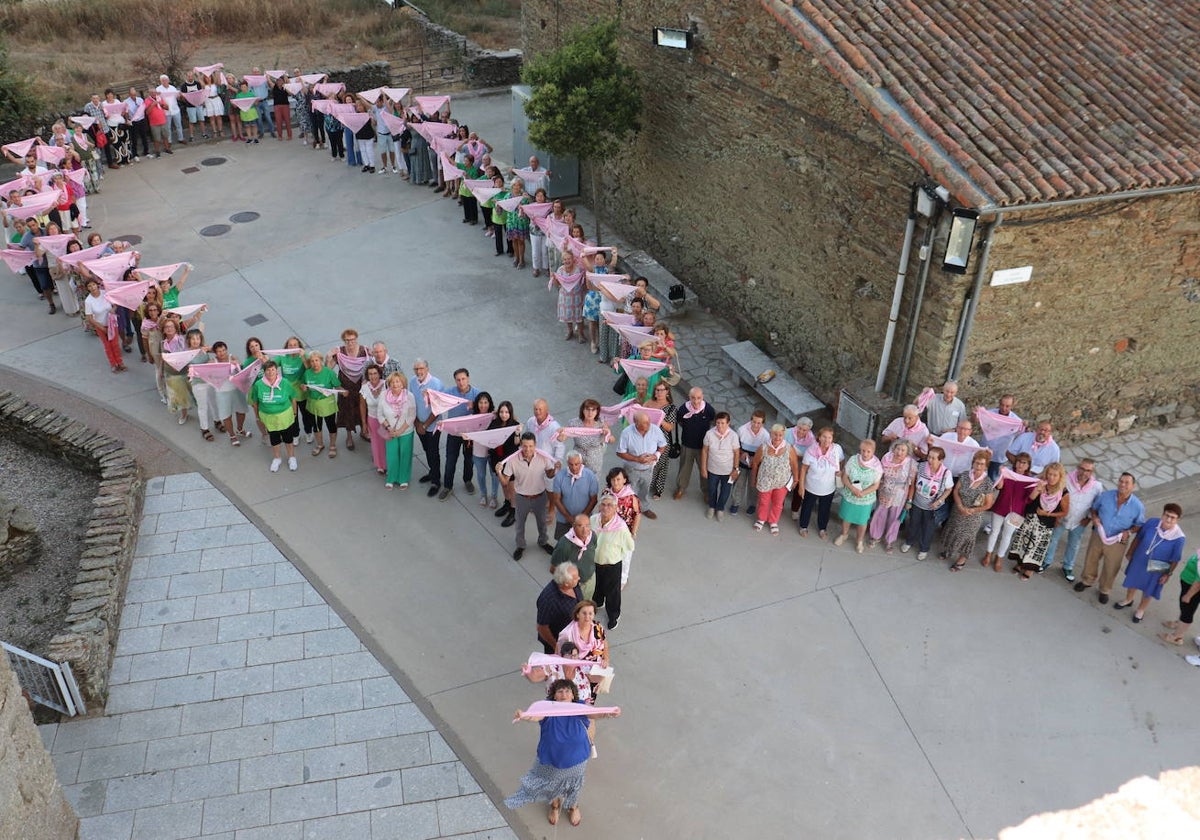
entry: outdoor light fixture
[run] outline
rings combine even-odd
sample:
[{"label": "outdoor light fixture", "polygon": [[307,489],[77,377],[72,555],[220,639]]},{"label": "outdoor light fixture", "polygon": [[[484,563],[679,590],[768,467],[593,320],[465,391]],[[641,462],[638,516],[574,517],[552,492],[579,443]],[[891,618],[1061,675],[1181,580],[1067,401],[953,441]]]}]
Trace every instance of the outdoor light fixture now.
[{"label": "outdoor light fixture", "polygon": [[656,46],[676,49],[691,50],[693,45],[693,33],[689,30],[658,27],[653,27],[653,42]]},{"label": "outdoor light fixture", "polygon": [[972,249],[975,231],[979,214],[973,210],[961,208],[952,211],[952,220],[942,267],[943,271],[956,274],[965,274]]}]

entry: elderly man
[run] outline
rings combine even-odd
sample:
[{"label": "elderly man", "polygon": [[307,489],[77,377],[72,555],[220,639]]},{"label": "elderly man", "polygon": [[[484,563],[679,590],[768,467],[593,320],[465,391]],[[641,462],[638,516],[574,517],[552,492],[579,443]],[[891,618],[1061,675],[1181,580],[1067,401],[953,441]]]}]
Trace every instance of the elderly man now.
[{"label": "elderly man", "polygon": [[1095,523],[1085,557],[1085,566],[1082,578],[1074,587],[1075,592],[1082,592],[1099,580],[1099,603],[1106,604],[1132,535],[1138,531],[1145,520],[1145,510],[1142,502],[1133,493],[1136,483],[1133,476],[1126,472],[1119,477],[1116,489],[1099,493],[1081,524],[1085,525],[1090,521]]},{"label": "elderly man", "polygon": [[556,516],[554,539],[559,540],[571,527],[576,516],[581,514],[590,515],[595,507],[600,490],[598,480],[594,472],[583,465],[582,456],[578,451],[572,451],[567,457],[567,470],[558,472],[554,479],[550,492],[549,500]]},{"label": "elderly man", "polygon": [[572,524],[557,541],[551,559],[550,571],[554,573],[563,564],[574,564],[578,572],[577,582],[584,599],[592,599],[595,587],[595,560],[598,542],[592,530],[590,515],[579,514],[574,517]]},{"label": "elderly man", "polygon": [[169,149],[169,143],[176,139],[181,143],[185,142],[184,137],[181,112],[179,103],[180,91],[172,84],[168,75],[162,74],[159,78],[159,84],[155,89],[166,108],[168,120],[167,141]]},{"label": "elderly man", "polygon": [[409,383],[409,389],[413,396],[416,415],[414,427],[423,448],[429,471],[419,479],[419,483],[431,483],[427,496],[432,497],[439,493],[441,478],[440,432],[429,427],[434,425],[435,418],[424,397],[425,391],[443,391],[443,385],[440,379],[430,374],[428,363],[423,359],[419,358],[413,362],[413,376]]},{"label": "elderly man", "polygon": [[[468,401],[445,412],[439,419],[448,419],[470,415],[475,400],[480,393],[479,389],[471,385],[469,371],[465,368],[458,368],[453,374],[455,383],[454,387],[443,389],[443,392]],[[445,467],[441,491],[438,497],[440,501],[445,501],[453,492],[454,475],[466,441],[460,435],[448,434],[445,437]],[[464,459],[463,476],[464,488],[469,496],[474,493],[472,457],[468,454]]]},{"label": "elderly man", "polygon": [[969,470],[976,450],[981,449],[980,443],[971,437],[973,430],[973,424],[970,419],[965,418],[958,421],[954,430],[935,436],[931,434],[927,440],[929,444],[941,446],[946,452],[945,462],[951,473],[956,479],[962,474]]},{"label": "elderly man", "polygon": [[1045,572],[1053,565],[1056,548],[1064,532],[1068,536],[1062,566],[1064,575],[1069,582],[1075,582],[1073,567],[1082,537],[1086,529],[1092,506],[1103,489],[1103,485],[1095,476],[1094,460],[1085,457],[1066,478],[1070,501],[1070,509],[1053,530],[1040,572]]},{"label": "elderly man", "polygon": [[943,386],[941,396],[930,401],[926,408],[926,424],[932,435],[939,436],[953,432],[960,420],[968,417],[966,408],[962,401],[957,398],[958,386],[954,380],[948,380]]},{"label": "elderly man", "polygon": [[754,515],[756,506],[757,492],[751,479],[751,465],[757,451],[761,446],[770,442],[770,433],[765,427],[765,412],[757,408],[752,414],[751,421],[737,428],[740,450],[738,476],[731,494],[730,514],[737,516],[740,507],[739,500],[745,506],[747,515]]},{"label": "elderly man", "polygon": [[1032,463],[1031,473],[1038,476],[1048,464],[1060,461],[1060,447],[1053,438],[1053,425],[1048,421],[1040,421],[1034,432],[1026,432],[1016,437],[1006,454],[1009,463],[1014,465],[1017,456],[1022,453],[1029,454]]},{"label": "elderly man", "polygon": [[[525,429],[535,434],[536,448],[554,457],[556,470],[561,467],[566,448],[565,442],[558,440],[558,432],[562,427],[549,412],[548,403],[543,399],[538,398],[533,405],[533,416],[528,419],[525,424]],[[553,510],[547,507],[546,512],[548,526],[551,522],[553,517]]]},{"label": "elderly man", "polygon": [[599,511],[591,517],[591,527],[597,539],[597,547],[595,557],[595,595],[596,609],[606,608],[608,630],[616,629],[621,611],[621,589],[626,579],[634,548],[634,540],[626,524],[617,514],[617,499],[610,493],[605,493],[599,503]]},{"label": "elderly man", "polygon": [[[993,438],[984,437],[984,444],[991,452],[991,460],[989,464],[988,477],[994,481],[999,477],[1001,467],[1007,465],[1007,453],[1017,435],[1012,434]],[[1002,416],[1020,420],[1020,416],[1013,411],[1015,403],[1015,397],[1009,393],[1001,397],[994,412]]]},{"label": "elderly man", "polygon": [[558,635],[573,619],[572,614],[577,603],[584,598],[579,586],[579,572],[573,562],[563,562],[557,566],[552,579],[539,594],[536,601],[536,615],[537,637],[541,641],[545,653],[552,654],[556,652]]},{"label": "elderly man", "polygon": [[881,437],[884,447],[889,447],[892,442],[898,439],[907,440],[913,447],[914,454],[920,459],[924,458],[928,448],[929,428],[919,420],[919,408],[914,404],[909,404],[903,408],[901,417],[894,419],[884,430]]},{"label": "elderly man", "polygon": [[535,434],[527,431],[521,435],[519,452],[497,465],[497,472],[501,481],[506,487],[511,483],[515,492],[515,549],[512,555],[514,561],[520,561],[526,548],[525,525],[528,514],[533,513],[536,519],[538,534],[538,545],[550,555],[555,550],[548,540],[546,515],[547,507],[546,491],[547,479],[553,479],[557,469],[555,463],[549,462],[546,456],[537,450]]},{"label": "elderly man", "polygon": [[[616,452],[618,457],[626,463],[626,468],[630,475],[634,491],[642,501],[644,505],[648,505],[651,495],[651,485],[654,467],[669,445],[660,427],[651,424],[645,412],[639,411],[633,414],[633,425],[625,427],[620,436]],[[644,506],[641,514],[652,520],[658,518],[656,514]]]},{"label": "elderly man", "polygon": [[549,180],[552,176],[552,172],[540,166],[540,162],[537,156],[530,156],[528,163],[528,168],[514,168],[509,171],[512,176],[523,180],[526,193],[532,197],[538,188],[546,189],[549,193]]},{"label": "elderly man", "polygon": [[689,399],[677,412],[677,426],[680,430],[682,449],[679,461],[676,488],[673,498],[677,500],[682,499],[688,487],[694,467],[698,467],[703,449],[705,436],[714,423],[716,414],[715,409],[705,402],[702,389],[694,386],[689,393]]},{"label": "elderly man", "polygon": [[386,345],[382,342],[375,342],[371,351],[373,363],[380,367],[382,371],[382,380],[386,382],[387,378],[394,372],[402,372],[403,368],[402,364],[397,360],[390,357]]}]

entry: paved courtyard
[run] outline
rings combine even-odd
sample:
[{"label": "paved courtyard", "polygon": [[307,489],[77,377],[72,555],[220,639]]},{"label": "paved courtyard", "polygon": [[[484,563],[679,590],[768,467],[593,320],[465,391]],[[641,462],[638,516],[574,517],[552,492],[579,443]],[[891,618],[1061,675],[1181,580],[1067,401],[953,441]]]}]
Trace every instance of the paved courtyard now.
[{"label": "paved courtyard", "polygon": [[[65,316],[48,317],[21,277],[1,284],[0,383],[10,371],[38,378],[61,399],[161,442],[193,470],[152,484],[107,716],[45,728],[62,777],[94,836],[289,838],[360,835],[369,824],[377,837],[548,836],[542,810],[505,811],[500,803],[532,761],[536,730],[509,724],[513,710],[539,695],[517,672],[535,642],[533,601],[547,578],[544,554],[511,562],[512,534],[460,488],[444,503],[379,487],[365,445],[331,460],[302,454],[299,472],[269,474],[263,446],[203,442],[194,422],[181,428],[161,409],[148,367],[132,361],[130,375],[109,375],[98,343]],[[971,566],[959,576],[909,555],[858,554],[813,539],[752,533],[744,517],[708,522],[695,495],[662,505],[640,536],[620,628],[611,636],[621,719],[600,723],[599,758],[589,766],[582,827],[556,829],[578,837],[943,838],[992,835],[1034,813],[1078,806],[1137,776],[1196,762],[1188,704],[1200,673],[1155,639],[1159,621],[1173,613],[1174,589],[1139,626],[1052,574],[1024,583]],[[361,175],[307,148],[266,141],[259,147],[208,146],[114,173],[92,207],[94,226],[106,236],[140,234],[151,263],[187,260],[197,265],[182,302],[208,303],[207,336],[237,345],[254,333],[274,347],[292,333],[325,350],[350,325],[406,362],[423,355],[443,379],[461,364],[498,399],[512,399],[524,420],[536,396],[567,422],[584,396],[610,394],[611,373],[561,337],[545,282],[514,271],[446,200],[391,178]],[[1153,501],[1182,500],[1185,530],[1200,535],[1200,494],[1185,465],[1196,463],[1195,426],[1096,444],[1105,480],[1133,463]],[[460,100],[454,110],[508,159],[509,101],[503,96]],[[717,404],[745,418],[744,392],[722,387],[711,344],[691,367],[709,377]],[[695,307],[676,323],[682,342],[723,341],[721,323]],[[246,209],[262,216],[215,239],[197,233]],[[216,154],[226,163],[182,172]]]}]

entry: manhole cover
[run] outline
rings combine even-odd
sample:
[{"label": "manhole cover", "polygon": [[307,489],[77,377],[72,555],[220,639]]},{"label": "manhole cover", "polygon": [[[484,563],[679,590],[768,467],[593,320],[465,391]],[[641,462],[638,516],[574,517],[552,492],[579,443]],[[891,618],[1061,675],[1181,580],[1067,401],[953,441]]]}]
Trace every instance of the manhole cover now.
[{"label": "manhole cover", "polygon": [[218,224],[205,227],[200,230],[200,235],[207,237],[214,237],[223,235],[227,233],[232,229],[230,225],[222,224]]},{"label": "manhole cover", "polygon": [[184,174],[194,174],[200,171],[198,167],[187,167],[180,170]]},{"label": "manhole cover", "polygon": [[202,166],[218,166],[224,164],[227,159],[223,157],[213,157],[209,158],[205,158],[200,162]]},{"label": "manhole cover", "polygon": [[268,318],[261,314],[255,314],[244,319],[245,323],[250,326],[253,327],[266,322]]},{"label": "manhole cover", "polygon": [[254,221],[260,218],[260,214],[253,211],[246,211],[242,212],[236,213],[230,217],[230,221],[236,223],[246,223]]},{"label": "manhole cover", "polygon": [[137,245],[143,241],[143,237],[139,235],[133,234],[131,235],[123,235],[115,237],[113,241],[123,241],[127,242],[131,245]]}]

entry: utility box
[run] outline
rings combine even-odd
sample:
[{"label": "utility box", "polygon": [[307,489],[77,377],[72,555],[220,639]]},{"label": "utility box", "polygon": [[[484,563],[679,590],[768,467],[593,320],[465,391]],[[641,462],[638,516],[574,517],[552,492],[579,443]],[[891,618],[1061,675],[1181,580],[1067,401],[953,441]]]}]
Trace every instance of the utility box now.
[{"label": "utility box", "polygon": [[531,144],[528,134],[528,119],[525,112],[525,105],[531,97],[531,88],[526,85],[516,85],[512,87],[513,166],[517,168],[526,168],[530,155],[536,155],[541,165],[551,172],[548,193],[552,199],[579,195],[579,163],[577,158],[553,156]]}]

